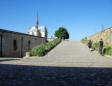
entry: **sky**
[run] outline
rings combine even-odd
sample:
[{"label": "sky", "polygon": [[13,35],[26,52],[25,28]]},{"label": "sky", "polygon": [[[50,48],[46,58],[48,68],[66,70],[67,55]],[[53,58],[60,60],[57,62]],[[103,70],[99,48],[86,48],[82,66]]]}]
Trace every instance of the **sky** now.
[{"label": "sky", "polygon": [[102,29],[102,25],[104,26],[104,30],[105,29],[112,26],[112,0],[0,0],[0,29],[4,29],[18,32],[27,33],[28,29],[33,26],[34,26],[36,22],[36,16],[38,11],[39,25],[39,26],[44,25],[46,25],[48,32],[48,36],[49,38],[54,35],[55,31],[60,27],[65,27],[68,31],[70,35],[70,40],[79,40],[83,38],[91,35],[101,31]]}]

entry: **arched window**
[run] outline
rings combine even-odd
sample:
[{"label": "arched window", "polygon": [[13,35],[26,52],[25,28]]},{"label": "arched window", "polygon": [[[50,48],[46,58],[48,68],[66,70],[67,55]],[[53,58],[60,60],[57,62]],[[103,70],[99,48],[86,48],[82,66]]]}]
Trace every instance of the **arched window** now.
[{"label": "arched window", "polygon": [[15,52],[17,49],[17,41],[15,40],[13,40],[13,48]]}]

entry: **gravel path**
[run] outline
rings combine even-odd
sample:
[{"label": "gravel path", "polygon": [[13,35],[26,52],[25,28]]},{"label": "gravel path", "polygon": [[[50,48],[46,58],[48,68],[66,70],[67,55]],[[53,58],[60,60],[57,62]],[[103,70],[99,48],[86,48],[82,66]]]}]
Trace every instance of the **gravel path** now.
[{"label": "gravel path", "polygon": [[32,57],[20,59],[18,58],[0,58],[0,86],[112,86],[112,58],[104,56],[100,56],[96,51],[92,52],[89,52],[88,47],[83,44],[79,42],[73,41],[64,41],[61,43],[55,48],[51,51],[44,57]]}]

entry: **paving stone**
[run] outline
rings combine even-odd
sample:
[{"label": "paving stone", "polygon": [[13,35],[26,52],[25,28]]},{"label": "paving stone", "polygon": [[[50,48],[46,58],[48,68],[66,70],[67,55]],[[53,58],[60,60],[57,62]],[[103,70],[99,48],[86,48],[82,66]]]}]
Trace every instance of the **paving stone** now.
[{"label": "paving stone", "polygon": [[100,56],[96,51],[90,52],[89,51],[87,47],[83,44],[79,42],[73,41],[64,41],[60,44],[46,55],[46,56],[37,58],[35,57],[30,57],[25,59],[19,58],[18,59],[12,58],[0,58],[0,86],[111,86],[112,74],[112,59],[105,56]]}]

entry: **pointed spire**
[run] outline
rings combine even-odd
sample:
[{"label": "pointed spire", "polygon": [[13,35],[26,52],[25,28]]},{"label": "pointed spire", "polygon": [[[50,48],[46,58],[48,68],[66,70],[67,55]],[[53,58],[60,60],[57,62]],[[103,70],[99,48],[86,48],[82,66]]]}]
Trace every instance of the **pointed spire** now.
[{"label": "pointed spire", "polygon": [[38,23],[38,13],[37,11],[36,21],[36,25],[38,25],[39,21]]}]

